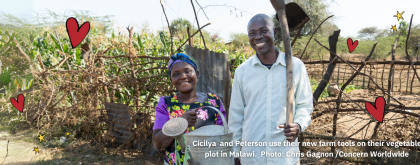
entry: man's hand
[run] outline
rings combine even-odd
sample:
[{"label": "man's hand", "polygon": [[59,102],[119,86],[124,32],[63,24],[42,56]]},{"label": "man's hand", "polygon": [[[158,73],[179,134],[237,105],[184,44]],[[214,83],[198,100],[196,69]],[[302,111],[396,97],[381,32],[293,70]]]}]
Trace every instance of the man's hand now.
[{"label": "man's hand", "polygon": [[301,129],[300,128],[299,124],[295,123],[292,123],[288,125],[285,124],[277,126],[280,128],[284,128],[284,132],[286,137],[288,137],[292,136],[293,138],[291,140],[287,140],[290,142],[294,142],[298,136],[298,133],[299,135]]},{"label": "man's hand", "polygon": [[188,122],[188,127],[190,127],[194,126],[197,120],[197,115],[195,110],[197,109],[191,109],[186,111],[185,111],[181,117],[185,118]]},{"label": "man's hand", "polygon": [[234,161],[235,165],[241,165],[240,160],[239,158],[234,158]]}]

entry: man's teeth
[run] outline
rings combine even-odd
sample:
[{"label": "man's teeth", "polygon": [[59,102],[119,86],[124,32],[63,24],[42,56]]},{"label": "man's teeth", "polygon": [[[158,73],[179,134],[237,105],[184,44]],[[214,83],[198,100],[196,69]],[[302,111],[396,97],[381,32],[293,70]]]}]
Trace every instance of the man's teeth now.
[{"label": "man's teeth", "polygon": [[184,82],[180,84],[185,84],[189,82]]},{"label": "man's teeth", "polygon": [[258,47],[264,46],[263,45],[267,42],[262,42],[264,43],[259,43],[255,45]]}]

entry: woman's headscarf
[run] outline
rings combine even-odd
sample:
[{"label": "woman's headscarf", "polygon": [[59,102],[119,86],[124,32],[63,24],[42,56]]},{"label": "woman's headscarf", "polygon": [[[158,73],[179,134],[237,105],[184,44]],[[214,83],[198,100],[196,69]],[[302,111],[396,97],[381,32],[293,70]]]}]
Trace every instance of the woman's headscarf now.
[{"label": "woman's headscarf", "polygon": [[171,59],[169,61],[168,65],[169,77],[171,77],[171,70],[174,64],[180,62],[186,62],[194,67],[195,70],[197,70],[197,64],[195,60],[191,57],[185,54],[181,53],[178,53],[170,57]]}]

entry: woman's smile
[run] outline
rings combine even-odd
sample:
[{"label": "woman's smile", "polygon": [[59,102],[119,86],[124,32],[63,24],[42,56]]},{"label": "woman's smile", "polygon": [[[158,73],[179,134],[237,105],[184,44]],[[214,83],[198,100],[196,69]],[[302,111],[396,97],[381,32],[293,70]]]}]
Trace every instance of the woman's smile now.
[{"label": "woman's smile", "polygon": [[191,83],[189,81],[185,81],[181,83],[181,85],[184,84]]},{"label": "woman's smile", "polygon": [[182,86],[192,85],[191,84],[191,82],[189,81],[185,81],[179,84]]},{"label": "woman's smile", "polygon": [[185,62],[180,62],[175,64],[174,64],[171,71],[171,79],[173,84],[173,86],[174,84],[178,91],[182,93],[186,93],[195,92],[195,88],[197,81],[198,72],[196,71],[195,70],[193,66]]}]

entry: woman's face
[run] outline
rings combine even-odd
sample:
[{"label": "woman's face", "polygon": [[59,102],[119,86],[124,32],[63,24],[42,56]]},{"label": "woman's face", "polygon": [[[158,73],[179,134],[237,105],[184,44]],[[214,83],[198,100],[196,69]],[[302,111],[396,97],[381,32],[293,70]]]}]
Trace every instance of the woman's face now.
[{"label": "woman's face", "polygon": [[198,71],[195,71],[194,67],[191,65],[185,62],[177,62],[172,66],[171,75],[171,81],[178,91],[182,93],[189,93],[196,89],[195,88],[197,82],[197,78],[199,75]]}]

